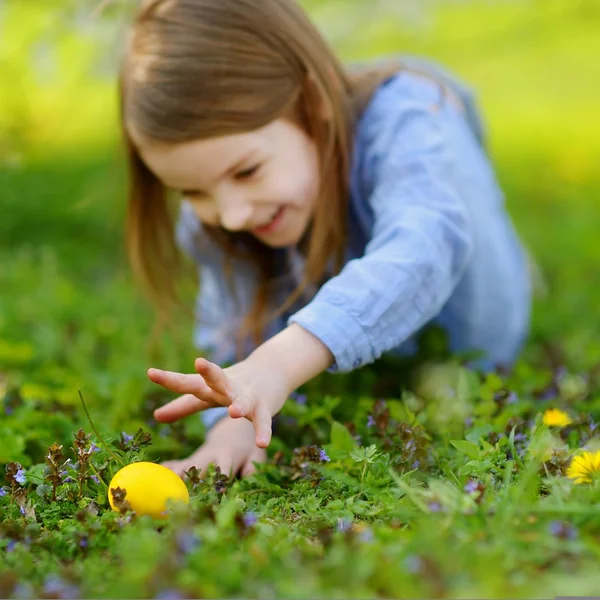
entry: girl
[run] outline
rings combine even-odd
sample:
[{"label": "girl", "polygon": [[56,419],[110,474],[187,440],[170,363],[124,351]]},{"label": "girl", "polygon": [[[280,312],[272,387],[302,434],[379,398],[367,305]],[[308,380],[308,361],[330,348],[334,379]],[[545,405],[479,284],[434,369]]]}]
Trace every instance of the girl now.
[{"label": "girl", "polygon": [[[149,369],[148,378],[181,396],[155,412],[157,420],[169,423],[201,410],[210,429],[204,445],[188,459],[164,463],[181,475],[193,465],[202,470],[212,461],[226,472],[249,474],[266,456],[272,420],[294,390],[323,371],[346,372],[373,362],[384,353],[414,354],[417,334],[430,324],[445,328],[452,352],[479,351],[483,369],[512,363],[529,329],[530,288],[526,258],[504,207],[504,199],[487,156],[481,123],[470,92],[449,73],[420,59],[404,58],[347,73],[295,0],[147,0],[142,6],[131,29],[120,80],[122,123],[130,167],[128,241],[133,267],[163,310],[175,299],[174,275],[178,267],[176,243],[198,264],[200,275],[195,344],[212,359],[197,358],[193,375]],[[176,229],[171,220],[173,201],[180,206]]]}]

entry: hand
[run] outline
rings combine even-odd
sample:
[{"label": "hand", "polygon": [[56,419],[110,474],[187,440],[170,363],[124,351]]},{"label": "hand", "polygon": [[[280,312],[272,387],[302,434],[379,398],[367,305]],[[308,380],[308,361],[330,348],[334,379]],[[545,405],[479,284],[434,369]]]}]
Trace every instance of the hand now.
[{"label": "hand", "polygon": [[291,392],[330,366],[335,358],[327,346],[311,333],[296,324],[292,324],[256,348],[245,360],[225,369],[202,358],[195,360],[196,375],[192,375],[149,369],[148,376],[152,381],[172,391],[183,395],[153,413],[160,422],[172,422],[201,410],[218,406],[229,407],[229,416],[234,419],[245,418],[253,423],[256,435],[256,445],[260,448],[268,447],[272,434],[272,417],[280,411]]},{"label": "hand", "polygon": [[284,375],[279,371],[261,361],[253,361],[245,360],[225,369],[203,358],[198,358],[195,362],[196,374],[184,374],[149,368],[148,376],[152,381],[172,391],[183,395],[155,411],[154,415],[157,420],[164,423],[170,423],[199,411],[218,406],[229,407],[229,416],[234,419],[245,418],[253,423],[256,436],[256,447],[267,448],[272,438],[272,417],[279,412],[292,391]]},{"label": "hand", "polygon": [[221,472],[231,477],[239,472],[242,477],[252,474],[256,469],[254,463],[266,462],[267,456],[265,449],[256,447],[253,425],[247,419],[231,419],[226,417],[220,420],[208,433],[205,443],[186,459],[168,461],[161,463],[166,467],[172,470],[181,477],[192,467],[196,467],[202,475],[206,472],[208,465],[212,463],[220,468]]}]

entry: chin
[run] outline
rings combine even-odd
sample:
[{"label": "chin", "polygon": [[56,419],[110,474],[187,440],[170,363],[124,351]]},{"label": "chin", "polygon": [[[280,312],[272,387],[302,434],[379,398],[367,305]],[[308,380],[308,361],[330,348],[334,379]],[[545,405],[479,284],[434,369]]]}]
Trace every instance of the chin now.
[{"label": "chin", "polygon": [[293,246],[297,244],[299,240],[292,238],[288,236],[275,239],[260,239],[264,244],[272,248],[283,248]]},{"label": "chin", "polygon": [[306,228],[305,228],[283,232],[276,236],[275,235],[258,239],[269,247],[276,248],[281,248],[297,246],[303,238]]}]

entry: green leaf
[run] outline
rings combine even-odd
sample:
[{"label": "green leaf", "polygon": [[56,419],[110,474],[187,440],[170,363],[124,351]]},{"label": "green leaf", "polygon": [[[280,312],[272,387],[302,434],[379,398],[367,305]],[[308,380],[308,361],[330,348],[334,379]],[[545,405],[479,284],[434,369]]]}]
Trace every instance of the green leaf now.
[{"label": "green leaf", "polygon": [[343,450],[350,451],[357,445],[350,432],[345,426],[338,422],[334,421],[331,428],[331,447],[337,450]]},{"label": "green leaf", "polygon": [[23,462],[24,457],[23,454],[25,447],[25,439],[21,436],[7,430],[2,430],[0,433],[0,464],[15,462]]},{"label": "green leaf", "polygon": [[471,442],[464,440],[455,440],[450,442],[457,449],[465,454],[470,458],[476,460],[483,458],[477,445]]},{"label": "green leaf", "polygon": [[464,435],[465,439],[475,444],[478,443],[481,437],[487,437],[489,433],[493,431],[493,427],[487,423],[472,428],[472,429]]},{"label": "green leaf", "polygon": [[235,515],[243,509],[246,503],[240,497],[235,497],[233,498],[223,498],[222,502],[216,515],[216,523],[219,529],[222,530],[226,529],[232,526],[235,518]]}]

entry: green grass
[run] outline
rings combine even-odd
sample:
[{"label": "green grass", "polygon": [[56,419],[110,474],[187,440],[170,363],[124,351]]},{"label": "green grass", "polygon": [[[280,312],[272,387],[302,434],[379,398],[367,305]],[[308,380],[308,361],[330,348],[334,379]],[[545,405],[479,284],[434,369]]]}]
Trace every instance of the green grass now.
[{"label": "green grass", "polygon": [[[339,46],[347,58],[406,49],[440,58],[472,82],[480,93],[492,132],[494,158],[514,221],[542,269],[547,289],[536,301],[530,340],[514,372],[482,377],[456,360],[432,361],[399,375],[399,364],[386,360],[344,376],[323,375],[305,387],[307,405],[289,402],[282,413],[266,466],[247,480],[229,480],[213,470],[203,481],[190,481],[191,509],[163,523],[110,511],[104,485],[86,476],[80,492],[79,483],[61,483],[56,503],[43,469],[54,442],[75,463],[74,436],[81,427],[102,450],[90,458],[105,485],[120,466],[115,459],[156,461],[186,455],[204,440],[200,419],[191,418],[170,427],[152,420],[151,411],[169,398],[144,377],[149,364],[188,371],[195,353],[189,335],[190,323],[182,318],[175,329],[151,344],[152,315],[133,287],[121,244],[125,181],[111,108],[112,85],[88,74],[68,53],[88,46],[71,31],[62,50],[64,75],[35,102],[10,104],[0,93],[0,131],[10,123],[11,145],[0,144],[0,465],[6,494],[0,497],[0,597],[122,598],[233,597],[339,598],[404,597],[545,597],[597,594],[600,547],[600,483],[576,485],[564,474],[571,458],[581,447],[600,449],[595,423],[600,417],[600,290],[596,284],[600,254],[600,172],[599,120],[593,101],[599,91],[596,4],[554,1],[539,3],[456,3],[435,13],[432,29],[420,32],[373,23]],[[9,28],[13,46],[0,51],[21,76],[21,92],[31,99],[40,91],[19,49],[35,42],[49,22],[29,12],[22,28]],[[540,420],[544,411],[554,406],[568,412],[575,422],[567,428],[547,428]],[[120,434],[141,430],[151,433],[151,444],[123,445]],[[111,450],[102,447],[81,406],[77,390],[81,390],[96,428]],[[26,482],[14,481],[15,462],[25,470]],[[322,448],[330,460],[318,459]]]}]

